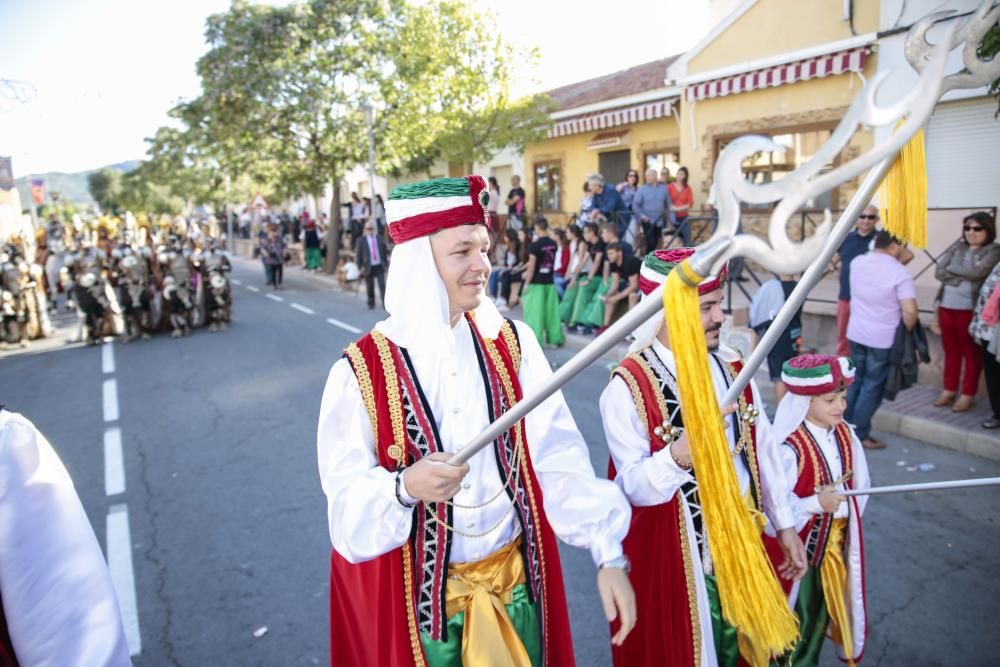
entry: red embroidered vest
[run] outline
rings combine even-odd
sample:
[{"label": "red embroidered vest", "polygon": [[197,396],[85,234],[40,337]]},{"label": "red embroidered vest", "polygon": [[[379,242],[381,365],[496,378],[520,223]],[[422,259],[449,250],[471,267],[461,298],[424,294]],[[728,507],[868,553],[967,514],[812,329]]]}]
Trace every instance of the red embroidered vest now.
[{"label": "red embroidered vest", "polygon": [[[421,632],[438,641],[448,638],[444,598],[452,533],[433,517],[432,511],[451,524],[451,506],[439,502],[430,508],[421,503],[415,507],[412,536],[403,546],[366,563],[351,564],[334,551],[331,562],[331,665],[369,665],[405,666],[426,664],[420,637]],[[375,435],[378,464],[391,472],[442,449],[437,426],[406,351],[373,330],[344,351],[357,378]],[[532,467],[523,420],[495,441],[493,446],[503,483],[513,475],[518,484],[506,488],[524,537],[522,551],[530,599],[540,602],[545,665],[573,665],[573,651],[556,539],[544,515],[542,492]],[[486,391],[489,419],[495,420],[522,398],[519,381],[520,349],[513,323],[506,321],[497,340],[483,338],[471,317],[467,317]],[[523,444],[520,475],[512,468],[517,440]]]}]

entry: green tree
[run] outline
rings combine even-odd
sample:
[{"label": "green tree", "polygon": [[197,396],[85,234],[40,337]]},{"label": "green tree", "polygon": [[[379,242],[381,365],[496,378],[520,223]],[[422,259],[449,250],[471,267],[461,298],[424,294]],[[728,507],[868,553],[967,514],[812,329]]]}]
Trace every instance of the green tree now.
[{"label": "green tree", "polygon": [[88,190],[91,196],[104,212],[117,213],[120,205],[122,189],[122,172],[107,168],[103,168],[92,172],[87,175]]}]

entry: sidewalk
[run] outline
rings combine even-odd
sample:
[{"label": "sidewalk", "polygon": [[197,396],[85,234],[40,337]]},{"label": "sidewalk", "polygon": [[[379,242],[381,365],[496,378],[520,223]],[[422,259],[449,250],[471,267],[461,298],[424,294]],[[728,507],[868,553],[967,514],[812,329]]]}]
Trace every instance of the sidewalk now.
[{"label": "sidewalk", "polygon": [[[903,392],[893,402],[885,401],[873,419],[874,431],[902,436],[932,445],[1000,461],[1000,430],[984,430],[980,425],[992,415],[987,400],[980,396],[971,410],[965,413],[955,413],[947,408],[935,408],[931,404],[941,390],[928,385],[919,384]],[[774,412],[773,388],[765,366],[755,376],[769,415]],[[578,351],[594,340],[594,337],[567,332],[565,349]],[[628,342],[622,341],[603,356],[609,366],[628,355]],[[333,277],[323,273],[309,273],[291,267],[290,272],[324,283],[335,289],[340,289]],[[364,298],[364,288],[356,289],[352,286],[346,290],[360,300]],[[519,320],[522,316],[520,308],[515,308],[503,315]]]}]

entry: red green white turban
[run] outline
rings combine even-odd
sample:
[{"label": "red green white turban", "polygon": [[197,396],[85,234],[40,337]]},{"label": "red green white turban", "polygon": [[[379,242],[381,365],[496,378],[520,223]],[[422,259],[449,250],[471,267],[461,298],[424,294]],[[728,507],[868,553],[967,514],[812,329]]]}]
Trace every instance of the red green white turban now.
[{"label": "red green white turban", "polygon": [[791,393],[808,396],[814,396],[844,389],[853,383],[855,376],[855,366],[850,358],[816,354],[799,355],[784,363],[782,370],[782,381]]},{"label": "red green white turban", "polygon": [[400,244],[413,239],[428,236],[438,231],[462,225],[477,224],[489,225],[488,205],[489,193],[486,180],[477,174],[460,178],[442,178],[395,186],[390,193],[385,207],[389,233],[394,243]]},{"label": "red green white turban", "polygon": [[[639,284],[640,289],[644,295],[649,295],[659,286],[665,282],[668,274],[679,264],[694,254],[695,249],[690,247],[651,251],[645,258],[640,271]],[[712,291],[724,287],[728,276],[728,268],[725,264],[718,274],[710,277],[699,284],[699,295],[703,295]]]}]

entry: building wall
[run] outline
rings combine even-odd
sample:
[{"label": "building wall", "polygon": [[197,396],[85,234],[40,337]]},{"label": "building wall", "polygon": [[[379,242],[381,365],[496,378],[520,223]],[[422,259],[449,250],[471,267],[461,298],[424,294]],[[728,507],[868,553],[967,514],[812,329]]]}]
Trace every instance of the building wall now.
[{"label": "building wall", "polygon": [[[705,71],[850,38],[853,36],[848,21],[843,18],[844,0],[759,0],[756,4],[701,51],[688,61],[687,74],[692,75]],[[863,34],[878,30],[880,14],[879,2],[872,0],[854,2],[854,33]]]},{"label": "building wall", "polygon": [[[688,167],[697,209],[704,205],[710,191],[716,159],[717,143],[720,138],[786,129],[807,129],[833,125],[840,119],[863,85],[855,74],[843,74],[695,102],[681,101],[681,162]],[[872,146],[872,133],[864,129],[856,133],[841,157],[846,158],[858,155]],[[857,180],[839,188],[837,206],[842,207],[857,188]],[[873,55],[865,65],[865,78],[875,73]]]},{"label": "building wall", "polygon": [[[526,146],[523,156],[524,177],[522,183],[526,193],[529,211],[535,211],[534,165],[539,162],[560,161],[562,168],[562,184],[560,208],[566,215],[547,215],[551,221],[562,224],[568,219],[568,214],[577,211],[582,197],[582,187],[588,175],[598,170],[600,152],[628,149],[631,153],[630,166],[641,171],[643,155],[661,149],[677,150],[680,142],[680,129],[674,117],[665,117],[614,129],[629,129],[621,145],[613,146],[600,150],[590,150],[587,146],[596,133],[590,132],[549,139]],[[604,174],[608,182],[617,183],[623,174]]]}]

